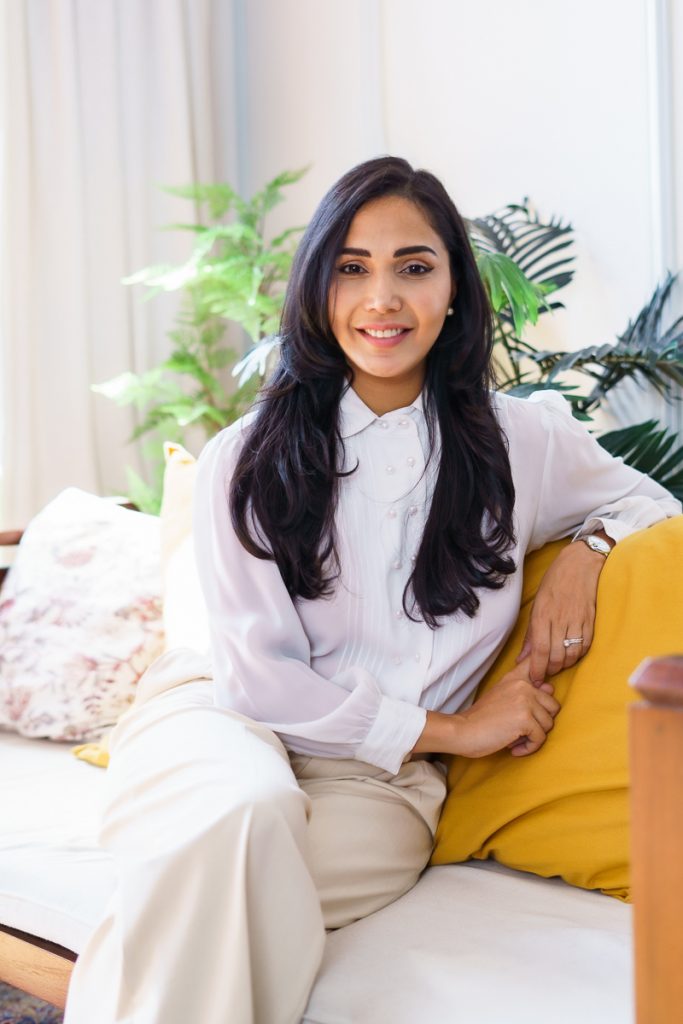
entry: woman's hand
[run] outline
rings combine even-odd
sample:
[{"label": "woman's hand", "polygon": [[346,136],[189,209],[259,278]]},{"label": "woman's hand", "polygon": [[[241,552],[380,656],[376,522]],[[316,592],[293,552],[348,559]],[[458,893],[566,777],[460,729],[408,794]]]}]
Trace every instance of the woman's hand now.
[{"label": "woman's hand", "polygon": [[[533,605],[526,637],[517,661],[530,656],[530,679],[536,683],[576,663],[588,650],[593,638],[598,580],[606,557],[590,549],[586,544],[579,541],[566,546],[545,573]],[[583,642],[564,647],[563,640],[581,637]],[[604,531],[594,531],[611,543]]]},{"label": "woman's hand", "polygon": [[413,756],[431,752],[457,754],[469,757],[481,757],[507,748],[515,756],[529,755],[539,749],[545,741],[560,707],[553,695],[553,687],[551,683],[532,684],[529,679],[529,659],[527,658],[464,711],[455,714],[427,711],[424,729],[411,752]]},{"label": "woman's hand", "polygon": [[515,756],[523,756],[533,753],[541,747],[553,725],[560,706],[554,697],[552,683],[542,683],[537,687],[524,677],[527,666],[523,665],[519,669],[509,673],[464,711],[453,716],[454,738],[452,752],[468,757],[482,757],[506,748]]}]

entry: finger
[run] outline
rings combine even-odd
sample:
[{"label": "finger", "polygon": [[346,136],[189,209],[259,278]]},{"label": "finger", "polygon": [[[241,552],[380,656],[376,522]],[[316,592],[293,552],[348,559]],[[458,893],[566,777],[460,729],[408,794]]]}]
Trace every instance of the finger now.
[{"label": "finger", "polygon": [[568,630],[567,634],[568,638],[577,639],[581,638],[581,643],[573,644],[566,649],[565,666],[570,667],[577,663],[586,652],[588,648],[585,642],[586,630],[584,625],[578,626],[572,625]]},{"label": "finger", "polygon": [[538,703],[550,714],[554,716],[558,713],[561,708],[560,703],[550,694],[540,690],[537,695]]},{"label": "finger", "polygon": [[554,722],[554,716],[548,712],[544,706],[539,703],[533,709],[533,715],[535,720],[545,733],[546,734],[553,728]]},{"label": "finger", "polygon": [[594,636],[594,625],[595,619],[593,615],[590,620],[584,622],[583,629],[583,635],[584,639],[583,648],[583,654],[585,654],[590,648],[592,644]]},{"label": "finger", "polygon": [[510,750],[511,755],[517,757],[521,757],[535,752],[540,747],[533,745],[529,740],[526,739],[513,746]]},{"label": "finger", "polygon": [[567,630],[566,637],[574,639],[582,638],[582,643],[573,644],[565,648],[564,667],[571,667],[581,658],[586,649],[584,646],[585,639],[585,635],[583,626],[571,625]]},{"label": "finger", "polygon": [[531,647],[530,678],[532,682],[540,682],[544,681],[547,671],[548,663],[550,652],[550,626],[548,622],[543,629],[536,628],[531,637]]},{"label": "finger", "polygon": [[546,733],[535,721],[530,728],[527,735],[522,737],[511,747],[510,752],[513,756],[524,756],[535,752],[542,746],[546,738]]},{"label": "finger", "polygon": [[549,675],[555,675],[566,666],[566,659],[567,649],[564,645],[564,641],[565,637],[578,634],[568,633],[566,626],[561,626],[555,623],[552,633],[550,652],[547,671]]}]

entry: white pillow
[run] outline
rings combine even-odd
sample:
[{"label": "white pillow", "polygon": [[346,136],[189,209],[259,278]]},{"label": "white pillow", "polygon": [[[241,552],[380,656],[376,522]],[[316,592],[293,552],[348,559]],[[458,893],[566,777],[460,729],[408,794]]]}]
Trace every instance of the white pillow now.
[{"label": "white pillow", "polygon": [[32,520],[25,532],[16,557],[0,593],[0,725],[28,736],[72,741],[97,739],[132,702],[139,677],[163,649],[159,518],[121,508],[112,501],[72,488],[63,491]]}]

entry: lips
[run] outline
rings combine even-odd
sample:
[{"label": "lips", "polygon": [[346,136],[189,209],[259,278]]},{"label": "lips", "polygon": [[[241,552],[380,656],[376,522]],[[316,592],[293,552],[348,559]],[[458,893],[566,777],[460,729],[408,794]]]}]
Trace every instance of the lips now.
[{"label": "lips", "polygon": [[405,326],[400,324],[379,324],[375,325],[367,325],[355,329],[368,342],[375,347],[382,348],[389,348],[394,347],[402,341],[410,333],[411,328]]}]

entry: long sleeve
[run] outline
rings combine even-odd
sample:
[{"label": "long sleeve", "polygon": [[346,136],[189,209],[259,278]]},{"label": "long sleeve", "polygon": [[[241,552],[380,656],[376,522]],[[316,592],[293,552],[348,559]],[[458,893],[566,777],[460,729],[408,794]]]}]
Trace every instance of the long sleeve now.
[{"label": "long sleeve", "polygon": [[579,421],[573,417],[568,403],[559,393],[539,392],[533,396],[528,405],[529,413],[540,416],[541,435],[545,440],[545,456],[530,547],[537,548],[549,540],[573,533],[578,537],[602,527],[615,542],[630,534],[681,512],[681,504],[657,483],[606,452]]},{"label": "long sleeve", "polygon": [[254,557],[243,549],[231,525],[228,498],[230,476],[239,450],[240,433],[237,426],[222,432],[206,446],[199,460],[194,507],[194,532],[198,572],[208,613],[217,704],[228,706],[265,724],[279,735],[288,748],[302,754],[332,757],[354,757],[395,773],[424,728],[426,712],[412,703],[385,695],[371,672],[352,664],[327,679],[311,668],[311,646],[295,604],[289,595],[274,561]]}]

